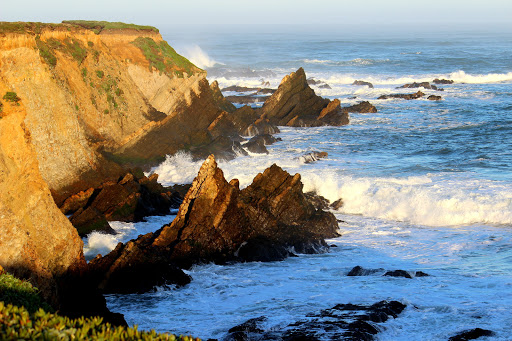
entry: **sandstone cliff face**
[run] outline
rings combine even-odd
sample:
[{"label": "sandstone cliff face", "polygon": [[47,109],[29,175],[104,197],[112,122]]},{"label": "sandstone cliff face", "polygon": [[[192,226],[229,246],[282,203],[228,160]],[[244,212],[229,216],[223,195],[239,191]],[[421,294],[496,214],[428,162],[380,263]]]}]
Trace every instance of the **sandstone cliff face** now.
[{"label": "sandstone cliff face", "polygon": [[76,25],[67,24],[34,26],[30,24],[12,30],[12,23],[0,24],[0,81],[7,90],[16,92],[24,102],[25,116],[24,121],[31,134],[41,173],[59,204],[69,195],[97,185],[108,178],[115,178],[122,174],[122,165],[146,164],[182,149],[189,149],[212,142],[213,137],[207,131],[208,126],[224,111],[216,104],[204,72],[176,53],[155,30],[102,30],[98,33]]},{"label": "sandstone cliff face", "polygon": [[[82,251],[82,242],[73,226],[55,205],[47,185],[41,177],[35,151],[31,141],[32,137],[26,123],[26,113],[23,101],[20,106],[4,103],[3,111],[0,115],[0,259],[0,265],[17,276],[28,279],[41,290],[45,297],[56,305],[59,294],[56,281],[59,277],[69,271],[78,271],[86,265]],[[7,89],[0,83],[0,92],[4,93]]]}]

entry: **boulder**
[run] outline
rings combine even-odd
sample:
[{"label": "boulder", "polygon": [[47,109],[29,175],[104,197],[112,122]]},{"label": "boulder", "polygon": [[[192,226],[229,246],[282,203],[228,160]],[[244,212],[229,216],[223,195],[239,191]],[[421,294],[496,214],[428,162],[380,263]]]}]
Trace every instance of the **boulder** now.
[{"label": "boulder", "polygon": [[376,107],[369,102],[368,101],[364,101],[359,103],[358,104],[347,107],[342,108],[342,112],[353,113],[377,113],[377,111]]},{"label": "boulder", "polygon": [[439,79],[437,79],[437,78],[433,80],[433,83],[438,84],[453,84],[454,82],[453,80]]},{"label": "boulder", "polygon": [[361,86],[368,86],[370,88],[374,88],[373,84],[369,82],[357,80],[353,82],[352,85]]},{"label": "boulder", "polygon": [[442,100],[442,97],[441,96],[431,95],[426,98],[429,100],[437,101]]},{"label": "boulder", "polygon": [[304,163],[309,163],[317,161],[322,158],[324,158],[328,156],[328,154],[329,153],[325,152],[314,151],[303,155],[298,159]]},{"label": "boulder", "polygon": [[494,336],[495,334],[493,331],[480,328],[475,328],[470,330],[464,331],[456,335],[449,338],[448,340],[451,341],[464,341],[476,339],[486,336]]},{"label": "boulder", "polygon": [[[400,88],[417,88],[422,87],[425,89],[440,90],[434,85],[432,85],[428,82],[424,82],[416,83],[418,82],[413,82],[413,83],[402,85],[404,86],[397,87],[397,89]],[[442,92],[442,89],[441,90]]]},{"label": "boulder", "polygon": [[[212,154],[203,164],[198,174],[184,199],[177,216],[170,224],[153,233],[148,234],[117,248],[107,256],[97,258],[89,263],[102,289],[109,288],[109,292],[116,292],[119,281],[111,282],[112,273],[124,273],[127,266],[138,265],[130,270],[133,277],[145,270],[142,265],[149,261],[158,270],[158,264],[176,264],[182,267],[187,267],[199,262],[210,262],[223,263],[227,261],[265,261],[280,260],[293,254],[288,250],[292,247],[301,252],[317,252],[327,248],[323,239],[337,236],[337,222],[333,214],[316,209],[307,199],[302,191],[303,186],[299,174],[292,176],[275,165],[257,175],[251,185],[240,191],[237,179],[227,183]],[[153,277],[171,284],[175,275],[159,277],[157,272]],[[123,287],[118,291],[140,290],[140,287],[129,289],[129,283],[122,283]],[[152,286],[145,282],[145,288]]]},{"label": "boulder", "polygon": [[245,144],[242,146],[245,148],[249,151],[253,153],[263,153],[268,154],[268,149],[267,151],[266,145],[270,145],[276,142],[281,140],[280,138],[276,138],[269,134],[260,134],[262,135],[257,135],[252,138]]},{"label": "boulder", "polygon": [[380,99],[399,98],[407,100],[417,99],[423,97],[425,94],[423,92],[419,91],[413,94],[399,94],[383,95],[377,98]]},{"label": "boulder", "polygon": [[350,270],[347,274],[347,276],[366,276],[379,272],[383,271],[383,269],[366,269],[360,266],[356,266]]},{"label": "boulder", "polygon": [[393,271],[387,271],[384,275],[384,276],[401,277],[407,278],[411,279],[415,277],[428,277],[429,275],[421,271],[413,272],[415,271],[395,270]]}]

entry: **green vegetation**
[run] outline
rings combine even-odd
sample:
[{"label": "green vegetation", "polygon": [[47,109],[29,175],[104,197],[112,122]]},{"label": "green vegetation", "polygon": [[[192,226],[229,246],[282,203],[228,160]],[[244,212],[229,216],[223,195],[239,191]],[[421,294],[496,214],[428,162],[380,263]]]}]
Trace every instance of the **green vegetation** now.
[{"label": "green vegetation", "polygon": [[91,30],[97,34],[104,30],[117,30],[130,29],[146,31],[152,31],[159,34],[159,30],[157,28],[150,26],[144,26],[119,22],[96,21],[76,20],[69,20],[67,21],[63,21],[62,23],[81,27],[87,29]]},{"label": "green vegetation", "polygon": [[104,72],[100,70],[96,70],[96,74],[98,78],[103,78],[104,76]]},{"label": "green vegetation", "polygon": [[64,42],[66,46],[66,52],[68,52],[74,59],[78,61],[80,65],[84,59],[85,59],[87,55],[87,51],[81,42],[75,39],[71,39],[67,38],[69,39],[64,40]]},{"label": "green vegetation", "polygon": [[43,28],[56,29],[60,24],[55,24],[36,22],[0,22],[0,33],[15,33],[24,34],[26,33],[34,35],[40,34]]},{"label": "green vegetation", "polygon": [[39,51],[40,56],[42,57],[46,64],[47,64],[52,67],[55,67],[57,62],[56,56],[53,54],[52,50],[48,44],[44,42],[40,39],[39,35],[37,35],[35,41],[36,39],[36,45]]},{"label": "green vegetation", "polygon": [[135,41],[131,42],[140,49],[150,64],[150,69],[153,67],[170,76],[175,74],[183,78],[183,71],[190,75],[201,70],[184,57],[180,55],[170,46],[165,41],[161,41],[158,45],[153,39],[146,37],[138,37]]},{"label": "green vegetation", "polygon": [[17,96],[16,92],[6,92],[4,96],[3,95],[3,99],[9,102],[12,102],[18,105],[20,104],[18,102],[22,99]]},{"label": "green vegetation", "polygon": [[104,112],[105,115],[109,114],[109,110],[107,109],[105,109]]},{"label": "green vegetation", "polygon": [[34,287],[27,281],[20,280],[9,274],[4,272],[5,273],[0,273],[0,301],[5,303],[5,305],[10,304],[22,307],[24,307],[28,312],[33,313],[42,308],[49,312],[53,312],[53,309],[39,296],[38,289]]},{"label": "green vegetation", "polygon": [[[4,103],[0,102],[0,114],[2,114],[3,110],[3,104]],[[0,117],[1,119],[1,115]]]},{"label": "green vegetation", "polygon": [[26,281],[20,280],[0,270],[0,340],[7,340],[158,340],[201,341],[189,336],[176,336],[172,334],[161,334],[154,331],[139,331],[136,327],[115,327],[103,322],[101,317],[72,319],[58,315],[52,309],[39,295],[38,290]]},{"label": "green vegetation", "polygon": [[91,41],[88,41],[88,45],[89,47],[93,47],[94,45],[95,44]]},{"label": "green vegetation", "polygon": [[87,77],[88,71],[86,70],[88,69],[84,67],[81,71],[82,71],[82,75],[84,78]]}]

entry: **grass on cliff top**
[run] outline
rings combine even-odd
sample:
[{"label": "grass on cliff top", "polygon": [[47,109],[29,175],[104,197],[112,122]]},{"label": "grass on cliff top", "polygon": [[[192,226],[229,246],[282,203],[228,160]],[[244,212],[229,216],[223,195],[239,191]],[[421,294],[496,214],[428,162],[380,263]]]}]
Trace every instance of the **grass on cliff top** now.
[{"label": "grass on cliff top", "polygon": [[152,31],[159,34],[159,30],[156,27],[124,23],[120,22],[95,21],[79,20],[67,20],[61,22],[64,24],[68,24],[81,27],[87,29],[91,30],[97,34],[104,30],[117,30],[130,29],[146,31]]},{"label": "grass on cliff top", "polygon": [[167,42],[163,41],[159,43],[148,37],[140,37],[131,43],[140,49],[150,64],[150,69],[153,67],[170,76],[176,75],[182,78],[185,71],[188,75],[203,71],[197,67],[187,59],[176,52]]},{"label": "grass on cliff top", "polygon": [[26,33],[33,34],[40,34],[43,28],[48,28],[53,29],[58,28],[59,24],[46,23],[36,22],[0,22],[0,33],[18,33],[22,34]]},{"label": "grass on cliff top", "polygon": [[0,340],[164,340],[195,341],[200,340],[189,336],[176,336],[172,334],[161,334],[154,331],[138,331],[136,326],[128,328],[120,326],[115,328],[108,323],[104,323],[101,317],[70,319],[54,313],[50,306],[39,296],[38,291],[29,282],[20,280],[9,274],[4,272],[0,269]]}]

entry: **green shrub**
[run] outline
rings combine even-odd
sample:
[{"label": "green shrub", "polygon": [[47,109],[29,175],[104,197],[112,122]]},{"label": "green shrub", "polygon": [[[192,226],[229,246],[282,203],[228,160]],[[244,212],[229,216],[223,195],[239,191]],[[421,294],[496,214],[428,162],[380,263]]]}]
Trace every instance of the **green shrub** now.
[{"label": "green shrub", "polygon": [[22,99],[17,96],[16,92],[6,92],[4,96],[3,97],[4,100],[15,103],[19,105],[19,103],[18,102]]},{"label": "green shrub", "polygon": [[32,286],[29,282],[18,279],[7,273],[2,273],[0,276],[0,301],[5,303],[23,307],[29,312],[32,313],[42,308],[48,311],[53,312],[52,308],[39,296],[38,289]]},{"label": "green shrub", "polygon": [[81,72],[82,70],[82,75],[84,78],[87,77],[88,72],[86,68],[82,68]]},{"label": "green shrub", "polygon": [[96,21],[76,20],[70,20],[66,21],[62,21],[62,23],[81,27],[87,29],[91,30],[98,35],[102,30],[116,30],[131,29],[145,31],[152,31],[159,34],[159,30],[157,28],[150,26],[144,26],[140,25],[130,24],[119,22]]},{"label": "green shrub", "polygon": [[54,67],[56,66],[57,60],[51,49],[49,45],[41,40],[39,36],[36,36],[36,40],[35,38],[37,49],[38,47],[39,53],[40,55],[43,59],[49,66]]},{"label": "green shrub", "polygon": [[107,109],[105,109],[104,112],[105,115],[109,114],[109,110]]},{"label": "green shrub", "polygon": [[91,41],[88,41],[88,45],[89,47],[93,47],[94,45],[95,44]]},{"label": "green shrub", "polygon": [[78,61],[80,65],[84,59],[85,59],[87,55],[87,51],[83,45],[79,40],[73,39],[69,39],[69,38],[63,41],[66,47],[66,52],[71,55],[74,59]]},{"label": "green shrub", "polygon": [[104,72],[100,70],[96,70],[96,74],[98,78],[103,78],[104,76]]}]

